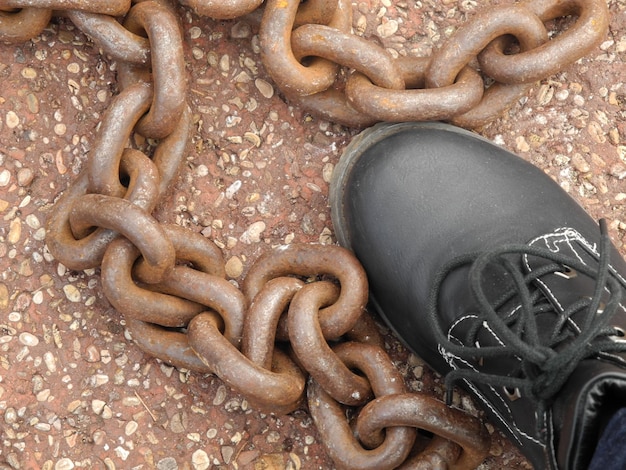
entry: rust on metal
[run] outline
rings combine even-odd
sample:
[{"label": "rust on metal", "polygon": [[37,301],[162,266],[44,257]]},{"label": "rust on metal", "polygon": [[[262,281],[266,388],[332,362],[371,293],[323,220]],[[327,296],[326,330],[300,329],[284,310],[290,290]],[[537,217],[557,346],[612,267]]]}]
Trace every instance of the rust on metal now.
[{"label": "rust on metal", "polygon": [[141,118],[136,127],[138,132],[148,138],[161,139],[167,137],[175,128],[182,112],[186,106],[186,78],[182,39],[176,18],[170,8],[153,1],[147,1],[136,4],[132,7],[125,18],[124,25],[129,31],[138,35],[145,33],[150,41],[152,80],[154,91],[151,107],[147,114]]},{"label": "rust on metal", "polygon": [[268,370],[254,363],[243,355],[239,350],[224,338],[219,329],[219,324],[214,315],[203,313],[198,315],[189,323],[187,335],[191,346],[201,360],[217,375],[226,383],[241,393],[245,393],[248,400],[258,408],[278,414],[286,414],[300,407],[303,399],[305,384],[305,378],[302,372],[289,357],[278,349],[274,351],[272,369]]},{"label": "rust on metal", "polygon": [[397,426],[411,426],[428,431],[456,444],[462,449],[457,461],[448,463],[450,467],[468,470],[476,468],[483,460],[489,449],[490,443],[489,435],[486,429],[478,419],[460,410],[448,406],[444,403],[431,397],[414,394],[399,394],[378,397],[366,405],[358,416],[356,427],[356,432],[365,445],[374,445],[384,437],[384,429]]},{"label": "rust on metal", "polygon": [[105,53],[115,60],[139,64],[148,64],[150,61],[150,41],[146,38],[133,33],[124,27],[112,17],[108,15],[88,12],[77,10],[70,10],[67,15],[73,23],[84,32],[90,36],[98,46],[102,48]]},{"label": "rust on metal", "polygon": [[[332,304],[338,296],[338,290],[335,285],[324,281],[310,284],[302,288],[294,297],[289,308],[288,325],[290,338],[292,347],[300,362],[311,376],[335,399],[343,404],[352,405],[363,404],[371,395],[370,386],[364,378],[351,371],[337,356],[329,346],[323,333],[318,317],[318,312],[322,307]],[[350,318],[349,329],[359,320],[360,314]]]},{"label": "rust on metal", "polygon": [[543,22],[574,14],[578,19],[573,26],[542,45],[529,48],[513,55],[505,55],[503,41],[499,41],[486,48],[479,56],[481,68],[487,75],[502,83],[512,84],[534,82],[555,74],[588,53],[600,44],[608,27],[609,16],[607,2],[603,0],[573,0],[565,1],[533,0],[524,2],[524,7],[535,14]]},{"label": "rust on metal", "polygon": [[[316,423],[321,439],[336,465],[339,469],[365,469],[380,470],[396,468],[405,461],[413,446],[416,435],[414,427],[400,425],[388,428],[384,439],[379,440],[373,447],[364,447],[352,430],[347,420],[343,407],[330,395],[325,384],[321,384],[311,378],[307,390],[309,409]],[[334,349],[337,356],[348,367],[355,368],[364,373],[376,396],[396,395],[405,393],[403,381],[387,354],[381,349],[375,346],[356,343],[344,343]]]},{"label": "rust on metal", "polygon": [[138,249],[128,240],[122,238],[111,243],[107,249],[102,264],[102,282],[103,290],[110,303],[127,317],[166,327],[185,327],[192,318],[207,308],[200,304],[176,296],[150,290],[145,286],[138,285],[132,277],[132,268],[140,253]]},{"label": "rust on metal", "polygon": [[17,43],[26,41],[40,34],[43,29],[48,25],[52,15],[52,10],[47,8],[40,8],[28,7],[15,12],[9,11],[4,11],[0,7],[0,41]]},{"label": "rust on metal", "polygon": [[113,16],[118,16],[126,14],[130,7],[131,0],[3,0],[2,8],[24,8],[33,7],[54,10],[79,10],[98,13]]},{"label": "rust on metal", "polygon": [[288,330],[283,321],[282,336],[279,324],[281,317],[286,311],[294,295],[305,285],[303,281],[290,277],[279,277],[268,281],[254,299],[248,309],[243,333],[242,350],[243,354],[256,364],[266,368],[270,368],[276,337],[284,341],[288,340]]},{"label": "rust on metal", "polygon": [[265,283],[274,278],[289,275],[293,275],[307,277],[325,275],[331,276],[337,280],[341,287],[339,296],[336,302],[321,311],[319,321],[325,338],[337,338],[353,327],[354,318],[358,318],[365,310],[368,298],[367,278],[365,272],[352,253],[345,249],[337,246],[321,245],[289,245],[278,248],[258,259],[248,272],[243,285],[243,292],[250,302],[262,288]]},{"label": "rust on metal", "polygon": [[[291,40],[292,30],[300,0],[267,0],[259,34],[261,42],[261,55],[268,72],[277,85],[287,93],[296,93],[303,96],[310,95],[323,91],[331,87],[335,81],[338,70],[338,66],[330,61],[315,59],[307,66],[302,65],[297,59],[292,51]],[[338,16],[337,25],[348,30],[351,24],[351,9],[338,6],[335,16]],[[342,4],[345,0],[339,0],[338,5]]]},{"label": "rust on metal", "polygon": [[190,7],[199,14],[218,19],[233,19],[249,13],[255,10],[264,0],[180,0],[181,3]]},{"label": "rust on metal", "polygon": [[[483,80],[477,72],[466,65],[460,72],[455,82],[447,86],[432,88],[424,88],[396,90],[375,85],[369,78],[362,74],[355,74],[351,76],[346,85],[346,94],[352,106],[367,115],[373,116],[382,121],[397,122],[417,120],[421,121],[432,120],[449,120],[458,114],[469,111],[479,104],[483,96]],[[428,59],[412,58],[399,59],[405,82],[412,81],[419,84],[423,81],[429,63]]]}]

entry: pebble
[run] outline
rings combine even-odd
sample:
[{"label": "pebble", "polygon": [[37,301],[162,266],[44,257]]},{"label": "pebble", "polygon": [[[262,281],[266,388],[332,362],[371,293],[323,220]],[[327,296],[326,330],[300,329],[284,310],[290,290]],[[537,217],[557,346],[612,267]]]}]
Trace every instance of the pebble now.
[{"label": "pebble", "polygon": [[47,368],[49,372],[54,373],[57,369],[56,364],[56,360],[54,356],[51,352],[50,353],[49,351],[44,354],[43,358]]},{"label": "pebble", "polygon": [[22,187],[26,187],[30,185],[33,180],[34,176],[34,172],[29,168],[22,168],[18,171],[17,175],[17,179],[18,185]]},{"label": "pebble", "polygon": [[15,409],[11,407],[8,407],[5,412],[4,419],[6,424],[12,424],[16,423],[18,417]]},{"label": "pebble", "polygon": [[224,463],[229,464],[234,454],[234,447],[230,446],[222,446],[221,448],[221,452],[223,459]]},{"label": "pebble", "polygon": [[197,449],[192,455],[192,464],[194,470],[207,470],[211,466],[211,462],[209,457],[207,453],[201,449]]},{"label": "pebble", "polygon": [[100,415],[104,409],[104,408],[106,404],[104,401],[97,399],[93,399],[91,405],[92,410],[95,414]]},{"label": "pebble", "polygon": [[247,38],[251,35],[252,31],[251,27],[248,23],[244,22],[237,22],[232,26],[230,33],[232,38],[237,39],[242,39]]},{"label": "pebble", "polygon": [[54,467],[54,470],[71,470],[75,468],[75,465],[70,458],[63,458],[58,461],[57,462]]},{"label": "pebble", "polygon": [[68,300],[75,303],[80,302],[81,298],[81,294],[79,290],[73,285],[72,284],[68,284],[64,286],[63,285],[63,290]]},{"label": "pebble", "polygon": [[0,173],[0,187],[4,187],[8,185],[11,179],[11,173],[8,169],[3,169]]},{"label": "pebble", "polygon": [[240,239],[243,243],[250,244],[255,243],[259,243],[261,238],[262,233],[266,230],[266,223],[262,221],[258,221],[251,224],[248,228],[242,235]]},{"label": "pebble", "polygon": [[130,454],[128,450],[121,446],[119,446],[114,449],[115,453],[122,461],[126,461],[126,460]]},{"label": "pebble", "polygon": [[39,344],[39,340],[36,336],[32,334],[27,332],[24,332],[19,335],[19,339],[20,343],[26,346],[30,346],[31,347],[36,346]]},{"label": "pebble", "polygon": [[159,470],[176,470],[178,469],[178,465],[175,459],[171,457],[167,457],[158,461],[156,467]]},{"label": "pebble", "polygon": [[138,428],[138,423],[135,421],[129,421],[125,426],[125,432],[126,436],[130,436],[136,432]]},{"label": "pebble", "polygon": [[20,121],[19,117],[17,115],[14,111],[8,111],[5,118],[5,121],[8,128],[13,129],[19,125]]},{"label": "pebble", "polygon": [[5,284],[1,283],[0,284],[0,309],[5,309],[8,307],[9,301],[9,293],[8,288]]},{"label": "pebble", "polygon": [[93,345],[91,345],[87,347],[85,360],[88,362],[93,363],[97,362],[101,359],[100,353],[97,348]]},{"label": "pebble", "polygon": [[226,274],[231,278],[238,278],[243,272],[244,267],[242,262],[240,258],[236,256],[233,256],[226,262],[225,267]]},{"label": "pebble", "polygon": [[17,218],[10,221],[9,232],[7,236],[7,241],[11,244],[17,244],[21,237],[21,219]]},{"label": "pebble", "polygon": [[267,81],[260,78],[255,79],[255,85],[256,87],[263,96],[268,99],[272,98],[274,94],[274,89],[272,85],[268,82]]},{"label": "pebble", "polygon": [[377,35],[382,38],[386,38],[392,36],[398,31],[399,25],[397,21],[392,19],[393,20],[386,21],[377,27]]}]

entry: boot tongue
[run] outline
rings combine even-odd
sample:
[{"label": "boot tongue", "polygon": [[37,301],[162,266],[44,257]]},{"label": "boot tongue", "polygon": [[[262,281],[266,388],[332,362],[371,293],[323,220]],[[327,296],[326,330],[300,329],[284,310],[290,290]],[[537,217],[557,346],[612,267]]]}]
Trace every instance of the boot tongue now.
[{"label": "boot tongue", "polygon": [[[617,410],[625,406],[624,397],[626,393],[626,375],[625,371],[626,357],[623,353],[616,354],[600,353],[599,357],[581,361],[555,398],[552,410],[555,433],[558,440],[557,459],[561,468],[585,470],[591,461],[597,442],[608,422]],[[574,271],[565,266],[563,272],[546,275],[537,280],[536,284],[553,306],[556,312],[562,312],[568,306],[584,297],[591,298],[594,294],[596,280]],[[589,266],[597,266],[599,257],[596,246],[591,244],[577,232],[571,229],[563,229],[533,240],[529,244],[571,256]],[[527,272],[533,272],[545,265],[546,260],[526,255],[523,261]],[[577,321],[582,313],[573,315],[567,320],[569,328],[575,333],[581,329]],[[621,329],[626,325],[615,324]],[[604,306],[601,302],[599,310]]]}]

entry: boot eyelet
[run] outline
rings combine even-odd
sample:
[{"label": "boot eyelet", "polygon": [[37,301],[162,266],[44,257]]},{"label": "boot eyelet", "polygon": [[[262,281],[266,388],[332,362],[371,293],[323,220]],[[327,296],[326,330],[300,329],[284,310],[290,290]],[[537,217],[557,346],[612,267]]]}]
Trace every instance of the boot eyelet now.
[{"label": "boot eyelet", "polygon": [[519,389],[520,388],[514,387],[516,388],[506,387],[507,386],[503,387],[503,390],[507,398],[511,401],[515,401],[521,398],[521,393]]},{"label": "boot eyelet", "polygon": [[615,326],[612,326],[614,333],[609,336],[610,339],[615,342],[626,342],[626,332],[623,328]]},{"label": "boot eyelet", "polygon": [[569,266],[565,265],[563,265],[563,270],[554,272],[555,275],[562,277],[566,279],[571,279],[576,278],[578,274],[576,270],[575,270]]}]

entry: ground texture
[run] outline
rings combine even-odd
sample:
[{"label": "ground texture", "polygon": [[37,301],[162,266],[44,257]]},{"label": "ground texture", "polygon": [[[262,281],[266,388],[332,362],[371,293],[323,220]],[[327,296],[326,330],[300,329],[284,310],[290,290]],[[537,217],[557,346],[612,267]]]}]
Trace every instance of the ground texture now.
[{"label": "ground texture", "polygon": [[[0,351],[0,468],[26,469],[117,468],[199,469],[212,468],[333,468],[306,408],[281,418],[260,413],[215,377],[180,371],[142,353],[126,336],[122,319],[103,296],[98,270],[70,271],[47,252],[44,227],[56,198],[76,177],[83,166],[101,116],[117,89],[115,67],[67,18],[55,18],[40,36],[24,44],[0,46]],[[285,100],[274,87],[260,61],[256,23],[243,20],[216,22],[179,8],[185,33],[191,104],[195,122],[192,146],[168,199],[157,211],[158,219],[183,225],[214,240],[224,253],[229,278],[240,284],[252,262],[275,245],[290,243],[335,243],[328,204],[328,183],[341,151],[358,131],[313,117]],[[596,218],[607,218],[615,245],[626,255],[626,110],[626,1],[610,0],[611,28],[602,44],[579,62],[535,85],[509,112],[477,132],[545,170]],[[486,0],[402,1],[374,0],[354,2],[355,28],[397,55],[427,55],[476,12],[499,2]],[[386,345],[411,389],[442,398],[442,380],[387,333]],[[488,425],[495,439],[482,469],[531,468],[514,447]],[[459,404],[476,413],[470,400],[458,396]]]}]

